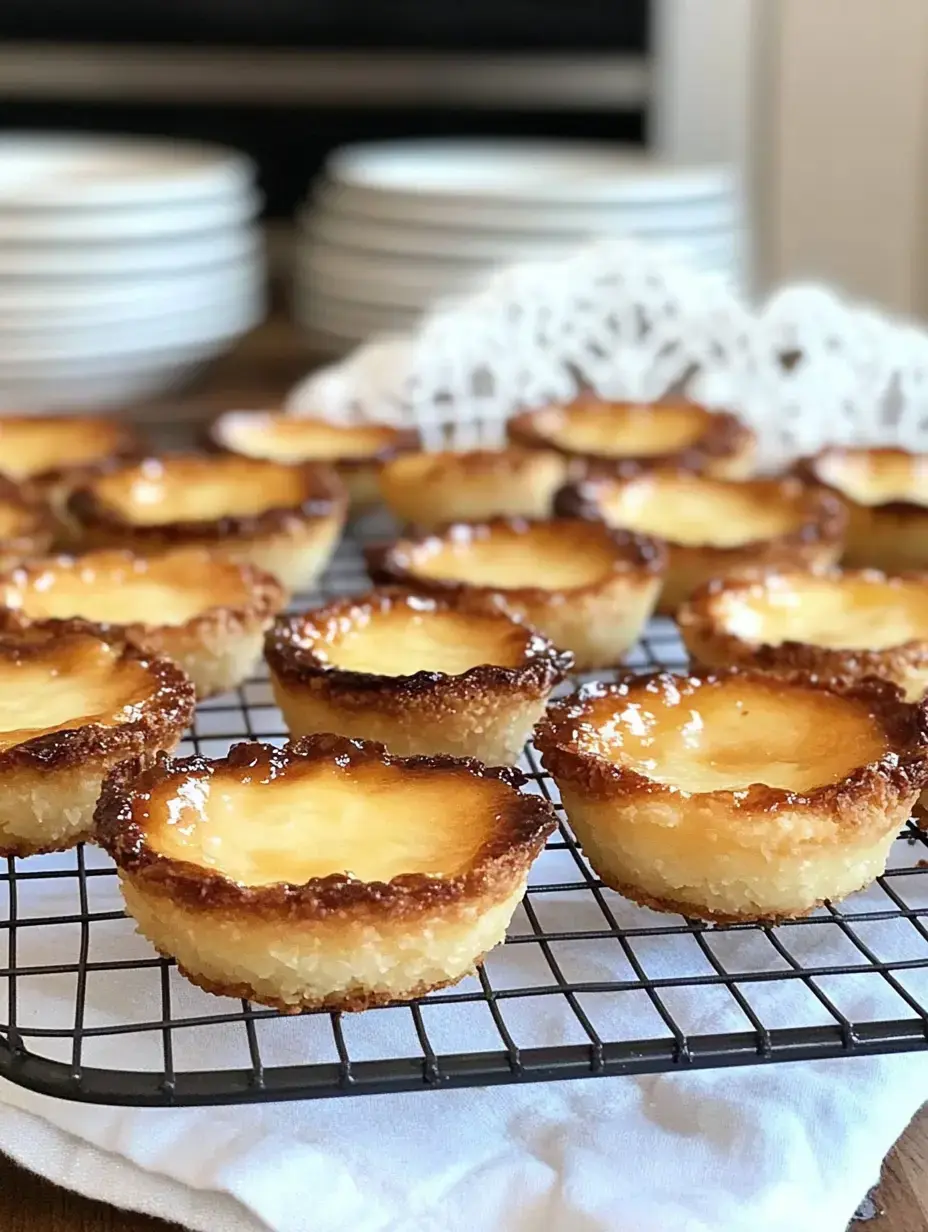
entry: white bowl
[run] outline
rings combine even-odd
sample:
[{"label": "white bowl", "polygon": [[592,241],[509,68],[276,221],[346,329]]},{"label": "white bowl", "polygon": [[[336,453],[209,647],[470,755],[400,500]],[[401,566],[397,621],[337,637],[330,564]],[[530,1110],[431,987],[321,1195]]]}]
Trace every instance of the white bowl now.
[{"label": "white bowl", "polygon": [[258,259],[262,249],[261,234],[256,227],[238,227],[190,237],[116,242],[65,246],[25,245],[0,246],[0,279],[130,277],[144,273],[165,276],[178,272]]},{"label": "white bowl", "polygon": [[254,182],[254,166],[246,156],[222,147],[195,142],[133,137],[16,133],[0,136],[0,207],[71,211],[82,208],[107,208],[144,204],[193,201],[220,196],[241,196]]}]

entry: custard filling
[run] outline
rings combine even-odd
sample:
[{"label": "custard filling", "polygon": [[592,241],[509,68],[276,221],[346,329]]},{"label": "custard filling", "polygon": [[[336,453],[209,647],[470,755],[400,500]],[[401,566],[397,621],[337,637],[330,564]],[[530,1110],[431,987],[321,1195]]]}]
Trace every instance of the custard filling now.
[{"label": "custard filling", "polygon": [[6,749],[41,735],[91,723],[112,726],[138,718],[139,708],[151,694],[151,679],[143,666],[135,661],[120,661],[118,651],[92,638],[85,638],[66,648],[50,648],[46,657],[0,660],[0,749]]},{"label": "custard filling", "polygon": [[605,495],[601,505],[604,516],[613,524],[646,534],[654,535],[680,545],[726,548],[778,537],[798,529],[803,519],[796,505],[769,494],[760,495],[752,487],[674,474],[670,476],[647,476],[617,488]]},{"label": "custard filling", "polygon": [[774,577],[749,591],[724,593],[717,598],[715,607],[722,630],[746,641],[774,645],[789,641],[805,643],[830,649],[867,650],[877,651],[928,638],[928,584],[868,580],[860,578],[795,580]]},{"label": "custard filling", "polygon": [[352,613],[350,626],[342,620],[330,636],[313,640],[312,649],[321,660],[343,670],[394,676],[403,676],[425,671],[458,675],[485,663],[514,668],[523,662],[528,638],[524,630],[501,626],[500,620],[444,611],[413,611],[404,606],[385,612],[360,609]]},{"label": "custard filling", "polygon": [[138,525],[154,525],[183,521],[212,521],[231,516],[255,516],[274,508],[299,506],[305,498],[305,479],[298,470],[272,464],[253,468],[238,462],[182,460],[165,464],[148,464],[101,478],[94,486],[100,500],[124,519]]},{"label": "custard filling", "polygon": [[869,506],[901,501],[928,506],[928,455],[912,455],[902,452],[870,452],[863,450],[824,456],[816,463],[816,471],[821,481],[837,489],[857,504]]},{"label": "custard filling", "polygon": [[190,774],[160,786],[146,805],[144,825],[150,846],[163,856],[214,870],[242,885],[255,886],[284,882],[300,884],[312,879],[342,873],[367,882],[386,882],[401,874],[418,873],[433,877],[454,877],[468,870],[504,808],[511,806],[511,788],[496,780],[432,770],[409,772],[402,767],[379,764],[352,766],[327,763],[289,768],[272,780],[233,781],[229,776]]},{"label": "custard filling", "polygon": [[627,456],[652,456],[676,452],[692,445],[706,431],[705,415],[698,408],[607,405],[585,408],[575,407],[553,412],[549,421],[542,420],[540,425],[543,435],[562,447],[576,452],[618,457]]},{"label": "custard filling", "polygon": [[324,420],[267,413],[231,413],[219,420],[218,433],[226,447],[250,456],[284,462],[310,461],[336,461],[340,459],[373,457],[392,444],[396,436],[396,430],[386,425],[366,424],[347,425],[331,423]]},{"label": "custard filling", "polygon": [[80,418],[47,420],[37,416],[36,420],[0,419],[0,455],[3,471],[14,478],[21,479],[65,466],[76,466],[99,461],[111,455],[120,441],[121,435],[114,425]]},{"label": "custard filling", "polygon": [[550,590],[571,589],[589,585],[604,578],[614,566],[614,556],[602,542],[581,541],[574,527],[560,535],[555,528],[537,526],[522,534],[503,529],[491,532],[487,537],[461,541],[443,540],[437,546],[417,552],[412,563],[412,571],[419,576],[503,589],[536,588]]},{"label": "custard filling", "polygon": [[757,783],[799,793],[841,780],[856,768],[878,760],[888,751],[888,740],[880,723],[863,703],[812,689],[733,678],[698,685],[680,681],[670,685],[633,687],[624,700],[604,699],[577,723],[577,749],[629,768],[655,782],[675,786],[687,792],[739,791]]}]

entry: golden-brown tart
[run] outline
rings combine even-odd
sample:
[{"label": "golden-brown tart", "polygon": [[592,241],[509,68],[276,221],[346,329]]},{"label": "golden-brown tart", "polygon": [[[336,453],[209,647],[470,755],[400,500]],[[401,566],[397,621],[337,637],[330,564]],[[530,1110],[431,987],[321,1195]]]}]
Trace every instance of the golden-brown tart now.
[{"label": "golden-brown tart", "polygon": [[12,632],[38,624],[53,630],[78,620],[91,632],[106,639],[124,638],[150,656],[169,658],[180,665],[193,682],[199,698],[231,690],[247,678],[261,652],[264,633],[287,599],[282,586],[274,577],[253,566],[234,562],[201,547],[171,549],[151,558],[118,549],[102,549],[79,557],[61,556],[32,561],[0,576],[0,632]]},{"label": "golden-brown tart", "polygon": [[347,424],[331,422],[322,418],[302,417],[266,411],[231,411],[221,415],[211,424],[210,435],[213,443],[224,449],[241,455],[287,463],[312,462],[327,462],[338,474],[348,491],[352,509],[363,509],[379,501],[378,474],[384,462],[398,455],[419,448],[419,435],[415,429],[371,422]]},{"label": "golden-brown tart", "polygon": [[121,420],[99,416],[62,416],[23,415],[0,417],[0,471],[16,481],[28,481],[47,498],[53,499],[103,463],[136,453],[143,447],[140,438],[130,426]]},{"label": "golden-brown tart", "polygon": [[477,522],[496,517],[544,518],[551,514],[554,494],[567,479],[568,463],[563,456],[553,451],[513,446],[505,449],[407,454],[387,463],[380,473],[380,489],[385,504],[400,521],[427,529],[456,521]]},{"label": "golden-brown tart", "polygon": [[573,664],[571,654],[556,650],[549,640],[486,601],[466,594],[420,595],[386,587],[360,597],[340,600],[309,612],[278,618],[266,639],[266,654],[276,699],[292,737],[327,732],[382,742],[391,752],[405,756],[444,753],[475,758],[490,765],[515,764],[552,691]]},{"label": "golden-brown tart", "polygon": [[616,665],[635,642],[653,610],[662,582],[667,557],[662,546],[649,538],[612,530],[603,523],[567,518],[545,520],[495,519],[479,524],[453,524],[435,533],[407,537],[368,552],[368,568],[375,581],[392,582],[416,591],[449,595],[467,592],[493,600],[546,635],[554,645],[573,654],[577,670]]},{"label": "golden-brown tart", "polygon": [[38,628],[0,636],[0,854],[19,856],[64,849],[90,836],[94,809],[104,777],[117,762],[133,756],[145,764],[161,751],[174,749],[193,715],[195,699],[193,686],[178,666],[164,659],[149,659],[133,647],[106,642],[77,627],[51,630]]},{"label": "golden-brown tart", "polygon": [[850,567],[872,567],[891,573],[928,568],[928,454],[915,454],[892,448],[836,448],[827,449],[798,465],[797,472],[802,478],[823,484],[840,495],[847,505],[849,518],[843,563]]},{"label": "golden-brown tart", "polygon": [[807,669],[825,679],[877,677],[896,683],[911,702],[920,699],[928,688],[928,573],[891,577],[874,570],[770,573],[751,578],[718,579],[697,590],[677,614],[682,637],[693,660],[706,667],[740,666],[779,672]]},{"label": "golden-brown tart", "polygon": [[739,482],[709,478],[681,470],[657,470],[629,477],[590,476],[559,491],[554,506],[562,514],[602,519],[608,524],[663,539],[670,551],[667,575],[657,610],[672,614],[690,593],[709,579],[759,568],[807,568],[833,565],[842,551],[846,514],[840,499],[820,488],[806,485],[795,479],[758,479]]},{"label": "golden-brown tart", "polygon": [[337,543],[345,518],[347,497],[337,476],[325,467],[312,464],[292,465],[234,455],[202,456],[190,454],[148,458],[113,468],[89,480],[71,494],[66,507],[79,532],[82,549],[116,546],[149,556],[177,546],[200,546],[239,562],[255,565],[274,575],[289,591],[310,587],[327,563]]},{"label": "golden-brown tart", "polygon": [[0,475],[0,569],[8,569],[22,561],[46,554],[51,548],[58,534],[58,523],[50,506],[27,487],[18,484]]},{"label": "golden-brown tart", "polygon": [[209,991],[275,1006],[288,1013],[311,1008],[358,1010],[419,996],[462,979],[502,937],[524,890],[529,868],[555,823],[549,806],[537,796],[520,794],[521,774],[448,757],[397,759],[377,745],[323,734],[278,749],[255,743],[236,745],[224,759],[163,759],[147,772],[127,762],[106,783],[96,815],[96,837],[116,861],[127,908],[142,932],[162,953],[174,956],[186,977]]},{"label": "golden-brown tart", "polygon": [[670,466],[691,469],[721,478],[740,479],[753,474],[756,443],[755,434],[731,413],[712,411],[695,403],[679,400],[650,404],[606,400],[585,394],[570,404],[523,412],[510,420],[507,429],[510,441],[527,447],[553,449],[576,462],[599,471],[629,473],[658,466]]},{"label": "golden-brown tart", "polygon": [[592,686],[551,707],[534,740],[559,789],[569,821],[591,863],[607,885],[641,904],[706,920],[727,921],[797,917],[863,887],[883,871],[890,846],[928,778],[928,703],[908,704],[894,685],[879,680],[825,682],[812,674],[776,675],[736,669],[700,678],[659,674]]}]

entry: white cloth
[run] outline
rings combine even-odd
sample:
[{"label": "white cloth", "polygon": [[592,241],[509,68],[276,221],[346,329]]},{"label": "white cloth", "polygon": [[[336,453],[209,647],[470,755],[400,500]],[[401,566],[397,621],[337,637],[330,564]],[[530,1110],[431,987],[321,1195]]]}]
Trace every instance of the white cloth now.
[{"label": "white cloth", "polygon": [[[216,1232],[489,1232],[843,1232],[859,1201],[877,1179],[881,1161],[928,1092],[928,1055],[914,1054],[742,1069],[265,1105],[153,1111],[63,1103],[0,1083],[0,1148],[24,1165],[80,1192]],[[87,986],[87,1024],[157,1017],[159,971],[92,973]],[[331,1033],[325,1016],[259,1023],[259,1037],[267,1066],[331,1058]],[[881,975],[821,976],[819,986],[852,1019],[912,1016]],[[355,1057],[416,1054],[407,1010],[396,1009],[345,1018],[346,1038]],[[240,1024],[176,1032],[176,1066],[192,1069],[247,1065]],[[703,986],[663,993],[678,1022],[694,1033],[746,1028],[728,992]],[[769,1026],[829,1021],[800,981],[744,984],[743,989]],[[617,1039],[661,1033],[643,993],[585,999],[595,1026]],[[515,1035],[550,1042],[578,1039],[572,1015],[558,996],[505,1005]],[[70,1021],[74,994],[65,977],[20,978],[20,1025]],[[863,961],[833,924],[825,921],[780,931],[792,951],[806,966]],[[691,937],[677,936],[637,941],[638,956],[656,978],[703,971]],[[884,961],[923,956],[924,942],[907,921],[879,920],[854,927]],[[451,1017],[424,1008],[433,1044],[447,1049],[491,1046],[477,1008]],[[569,975],[624,974],[614,940],[565,944],[557,956]],[[707,934],[731,971],[775,964],[763,934],[738,930]],[[490,955],[489,968],[496,988],[539,981],[538,946],[509,944]],[[85,1064],[137,1067],[152,1063],[145,1035],[86,1040]],[[18,962],[63,961],[77,929],[19,928]],[[91,959],[148,953],[126,920],[95,924]],[[20,882],[20,910],[29,915],[66,910],[70,881]],[[553,894],[547,926],[585,926],[589,895]],[[175,1016],[228,1009],[171,974]],[[119,905],[113,877],[89,880],[94,911]],[[913,875],[893,883],[913,906],[925,906],[928,878]],[[676,920],[642,912],[616,896],[609,898],[622,924]],[[533,883],[555,881],[567,853],[551,851],[540,857]],[[849,902],[855,911],[886,909],[886,896],[876,887]],[[925,997],[925,972],[900,970],[896,977],[915,995]],[[912,864],[912,848],[898,842],[893,862]],[[35,1044],[65,1058],[67,1045]],[[517,915],[513,931],[526,932],[525,918]],[[544,919],[545,897],[535,903]]]}]

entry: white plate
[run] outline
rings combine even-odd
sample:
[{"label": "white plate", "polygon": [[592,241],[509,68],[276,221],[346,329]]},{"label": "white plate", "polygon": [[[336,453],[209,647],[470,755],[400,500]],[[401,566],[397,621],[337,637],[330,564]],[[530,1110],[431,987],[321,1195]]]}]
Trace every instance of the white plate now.
[{"label": "white plate", "polygon": [[205,364],[225,349],[225,343],[207,354],[198,349],[189,360],[179,355],[168,356],[162,363],[102,370],[87,369],[61,369],[29,380],[14,380],[0,376],[0,405],[20,413],[82,413],[91,408],[98,411],[109,409],[122,411],[126,406],[179,390],[193,379]]},{"label": "white plate", "polygon": [[145,241],[125,241],[59,247],[16,245],[0,246],[0,279],[132,277],[143,273],[171,276],[174,272],[254,260],[263,249],[259,229],[238,227],[201,236]]},{"label": "white plate", "polygon": [[250,189],[241,193],[196,201],[91,210],[43,210],[8,208],[0,200],[0,244],[16,243],[69,244],[98,241],[110,242],[131,239],[147,240],[178,235],[194,235],[247,224],[259,214],[263,197],[256,191]]},{"label": "white plate", "polygon": [[326,171],[331,181],[371,194],[399,199],[433,197],[480,202],[491,200],[518,202],[645,202],[726,197],[736,190],[737,178],[733,169],[725,166],[688,166],[666,163],[638,147],[591,143],[506,140],[446,140],[438,139],[359,144],[334,151],[326,162]]},{"label": "white plate", "polygon": [[246,156],[222,147],[194,142],[130,137],[16,133],[0,136],[0,203],[7,206],[47,209],[94,208],[197,200],[208,197],[242,194],[254,181],[254,166]]},{"label": "white plate", "polygon": [[293,312],[296,319],[307,326],[326,329],[346,337],[360,339],[376,332],[404,332],[413,328],[421,314],[417,311],[397,307],[388,308],[366,305],[304,289],[298,286],[293,291]]}]

